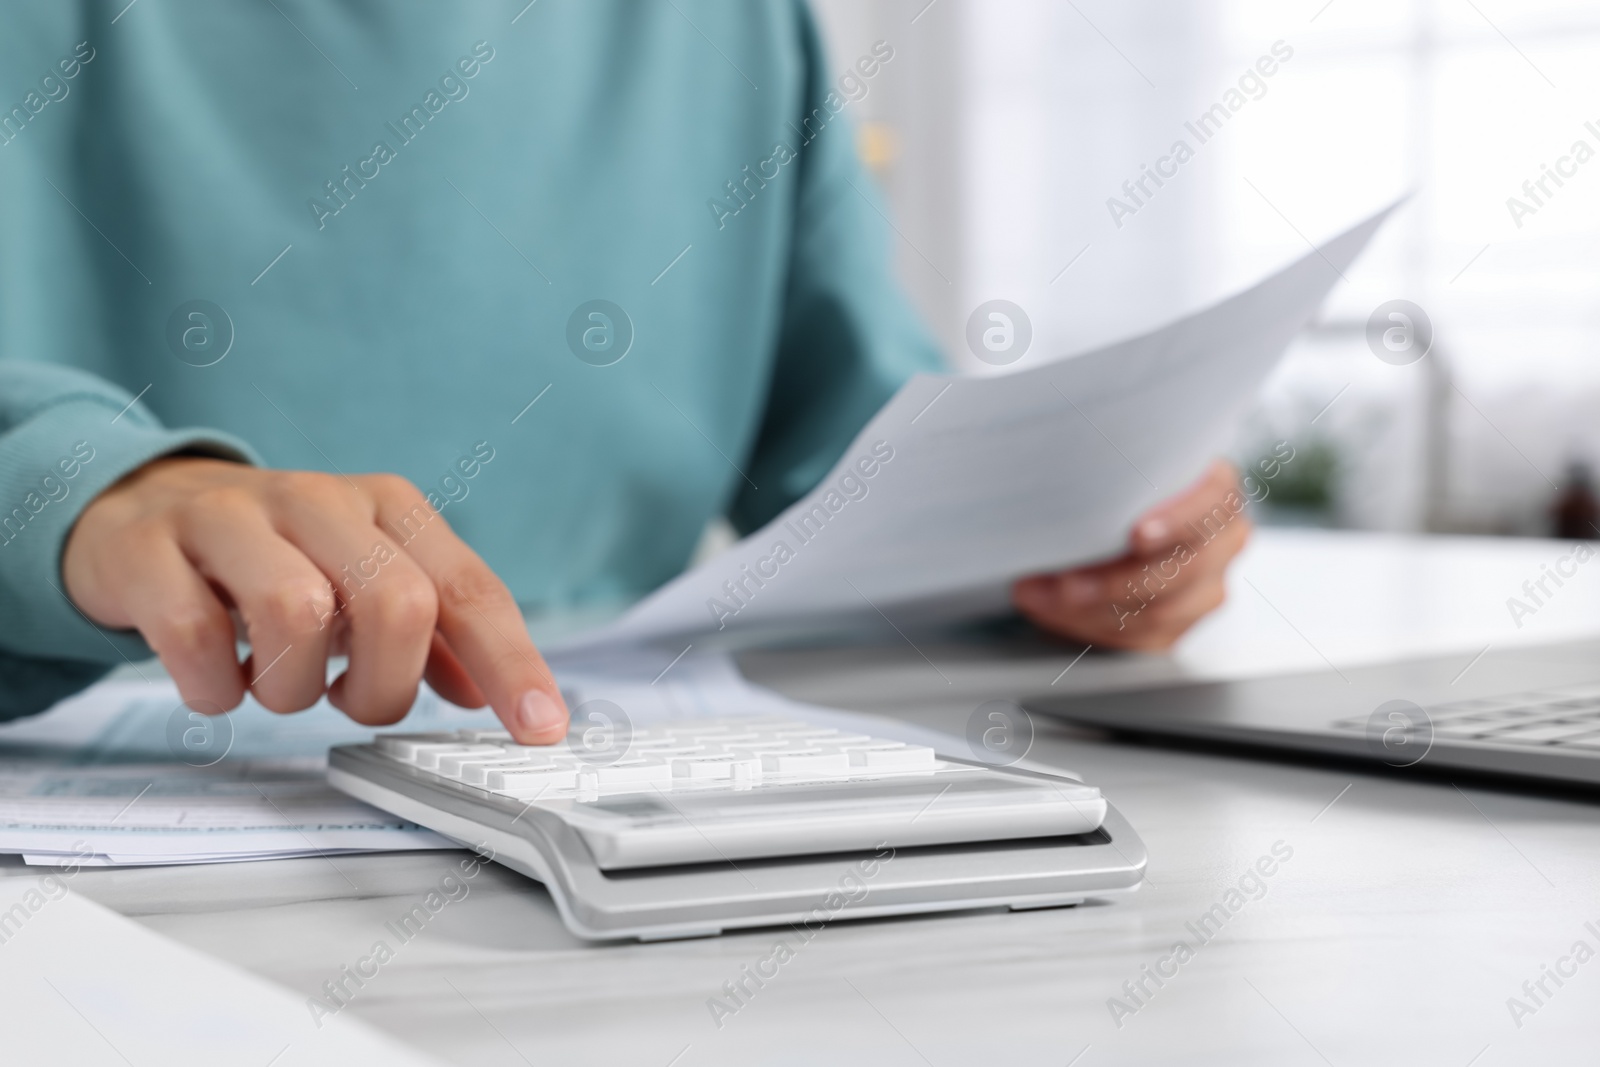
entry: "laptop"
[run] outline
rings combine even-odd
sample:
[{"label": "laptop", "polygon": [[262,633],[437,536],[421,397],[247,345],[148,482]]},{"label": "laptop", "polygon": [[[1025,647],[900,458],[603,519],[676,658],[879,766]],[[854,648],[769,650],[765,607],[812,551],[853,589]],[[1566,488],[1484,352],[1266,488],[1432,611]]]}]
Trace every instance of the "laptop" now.
[{"label": "laptop", "polygon": [[1561,643],[1475,651],[1371,665],[1228,681],[1200,681],[1113,692],[1041,696],[1021,701],[1027,711],[1079,724],[1160,741],[1192,740],[1297,751],[1380,762],[1391,767],[1465,771],[1579,786],[1600,786],[1600,638]]}]

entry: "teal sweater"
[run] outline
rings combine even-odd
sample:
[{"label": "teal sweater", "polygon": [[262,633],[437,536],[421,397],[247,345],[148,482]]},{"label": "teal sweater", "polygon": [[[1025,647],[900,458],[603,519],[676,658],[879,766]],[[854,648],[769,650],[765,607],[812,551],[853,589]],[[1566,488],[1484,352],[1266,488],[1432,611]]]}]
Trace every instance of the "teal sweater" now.
[{"label": "teal sweater", "polygon": [[903,379],[939,358],[891,281],[882,209],[857,162],[848,106],[894,58],[892,42],[831,71],[802,0],[516,0],[468,5],[386,0],[38,0],[0,14],[0,717],[36,712],[148,649],[136,635],[92,626],[62,594],[61,547],[77,516],[98,492],[151,458],[183,450],[285,468],[400,473],[422,487],[530,611],[590,608],[639,596],[682,569],[708,519],[722,514],[748,530],[808,490]]}]

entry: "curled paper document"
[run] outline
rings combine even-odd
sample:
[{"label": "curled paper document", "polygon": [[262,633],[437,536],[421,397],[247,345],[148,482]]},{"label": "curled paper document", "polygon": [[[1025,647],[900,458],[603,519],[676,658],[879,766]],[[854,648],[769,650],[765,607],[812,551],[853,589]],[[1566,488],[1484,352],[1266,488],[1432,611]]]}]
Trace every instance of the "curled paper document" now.
[{"label": "curled paper document", "polygon": [[920,374],[905,384],[864,428],[818,486],[767,525],[651,594],[618,620],[562,646],[565,651],[694,634],[761,638],[896,619],[928,623],[992,614],[1006,608],[1009,582],[1028,574],[1093,562],[1123,552],[1133,520],[1147,508],[1189,486],[1228,442],[1240,418],[1296,333],[1310,321],[1332,287],[1397,205],[1389,206],[1244,292],[1144,335],[992,378]]}]

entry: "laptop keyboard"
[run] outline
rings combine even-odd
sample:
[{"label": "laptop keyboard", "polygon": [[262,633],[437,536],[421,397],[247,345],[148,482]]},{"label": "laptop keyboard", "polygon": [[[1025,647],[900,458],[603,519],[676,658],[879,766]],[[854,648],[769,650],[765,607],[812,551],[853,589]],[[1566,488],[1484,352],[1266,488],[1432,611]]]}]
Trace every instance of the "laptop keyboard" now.
[{"label": "laptop keyboard", "polygon": [[[1427,720],[1405,727],[1407,735],[1425,739],[1431,722],[1431,738],[1442,741],[1557,747],[1600,752],[1600,685],[1587,685],[1511,694],[1501,697],[1467,700],[1425,707]],[[1370,722],[1367,718],[1350,718],[1333,722],[1336,728],[1366,731]]]}]

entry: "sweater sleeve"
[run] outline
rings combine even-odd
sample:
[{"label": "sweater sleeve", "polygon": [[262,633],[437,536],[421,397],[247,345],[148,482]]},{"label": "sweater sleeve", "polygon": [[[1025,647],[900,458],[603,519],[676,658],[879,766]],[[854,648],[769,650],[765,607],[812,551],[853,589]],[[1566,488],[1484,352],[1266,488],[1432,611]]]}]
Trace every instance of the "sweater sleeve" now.
[{"label": "sweater sleeve", "polygon": [[811,136],[798,153],[800,172],[789,274],[778,340],[777,363],[749,473],[760,492],[744,487],[728,514],[741,533],[757,529],[811,489],[836,462],[856,433],[908,378],[920,371],[943,371],[945,361],[894,279],[890,260],[887,209],[857,157],[854,126],[836,94],[831,93],[823,49],[810,13],[800,4],[806,59],[806,114],[795,115],[792,128]]},{"label": "sweater sleeve", "polygon": [[66,597],[60,567],[65,541],[82,510],[102,491],[151,459],[182,452],[252,463],[259,462],[248,445],[222,432],[201,428],[165,428],[136,398],[109,382],[67,367],[10,359],[0,361],[0,720],[37,712],[86,686],[120,663],[150,657],[151,651],[135,631],[110,631],[89,621]]}]

